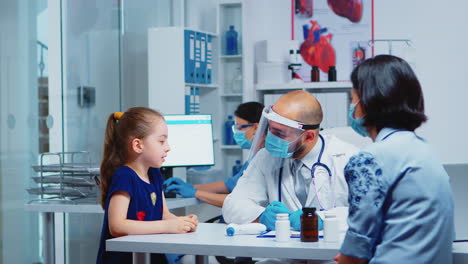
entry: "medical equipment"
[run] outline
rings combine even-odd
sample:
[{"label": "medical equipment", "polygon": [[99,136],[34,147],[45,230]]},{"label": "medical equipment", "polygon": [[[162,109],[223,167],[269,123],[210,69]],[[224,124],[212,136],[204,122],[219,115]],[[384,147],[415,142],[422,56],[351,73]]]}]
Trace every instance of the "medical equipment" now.
[{"label": "medical equipment", "polygon": [[290,240],[291,232],[290,227],[289,214],[285,213],[279,213],[281,214],[277,214],[275,226],[276,234],[276,241],[279,242],[287,242]]},{"label": "medical equipment", "polygon": [[301,242],[317,242],[319,239],[318,221],[318,217],[315,212],[316,212],[316,208],[309,208],[305,207],[302,209],[303,213],[301,217]]},{"label": "medical equipment", "polygon": [[[327,165],[321,162],[321,158],[323,154],[325,147],[325,141],[321,135],[319,135],[319,137],[322,143],[320,151],[318,157],[317,162],[316,162],[312,165],[311,172],[313,186],[316,197],[320,207],[324,210],[327,210],[322,204],[319,198],[318,192],[316,188],[315,179],[315,171],[320,167],[321,167],[325,169],[329,177],[330,186],[332,190],[333,199],[333,203],[332,208],[334,208],[336,204],[336,197],[334,191],[332,187],[332,175],[331,171]],[[279,176],[278,189],[278,194],[279,200],[281,203],[281,195],[282,197],[281,189],[282,175],[283,167],[280,168]]]},{"label": "medical equipment", "polygon": [[340,229],[340,225],[338,220],[335,214],[331,212],[325,212],[325,219],[323,222],[324,227],[323,231],[324,237],[324,241],[329,242],[334,242],[338,241],[339,237]]},{"label": "medical equipment", "polygon": [[227,224],[226,231],[227,236],[240,235],[257,235],[262,233],[266,231],[267,229],[265,225],[260,223],[237,224],[232,223],[228,225]]}]

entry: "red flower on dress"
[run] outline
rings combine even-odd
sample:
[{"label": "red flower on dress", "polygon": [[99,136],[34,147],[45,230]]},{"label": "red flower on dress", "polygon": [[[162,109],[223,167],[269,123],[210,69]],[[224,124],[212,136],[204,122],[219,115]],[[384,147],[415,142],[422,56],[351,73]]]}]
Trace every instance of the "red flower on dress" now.
[{"label": "red flower on dress", "polygon": [[144,221],[144,220],[146,216],[146,212],[144,211],[138,211],[136,215],[138,220],[140,221]]}]

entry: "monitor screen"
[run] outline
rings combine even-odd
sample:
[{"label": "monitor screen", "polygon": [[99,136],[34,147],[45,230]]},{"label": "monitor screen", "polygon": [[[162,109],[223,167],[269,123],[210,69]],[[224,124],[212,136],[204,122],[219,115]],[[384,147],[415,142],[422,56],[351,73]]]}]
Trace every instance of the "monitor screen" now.
[{"label": "monitor screen", "polygon": [[213,138],[212,119],[211,115],[164,115],[168,128],[168,141],[171,149],[168,153],[165,161],[162,167],[188,166],[209,165],[214,165],[214,153]]}]

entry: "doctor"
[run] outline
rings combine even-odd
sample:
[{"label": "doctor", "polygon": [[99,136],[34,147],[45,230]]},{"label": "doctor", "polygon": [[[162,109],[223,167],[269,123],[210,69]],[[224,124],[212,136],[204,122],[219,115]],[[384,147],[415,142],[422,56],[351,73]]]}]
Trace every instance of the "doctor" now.
[{"label": "doctor", "polygon": [[350,157],[358,152],[357,148],[332,136],[323,136],[319,134],[319,128],[323,115],[320,103],[310,94],[304,91],[298,90],[284,95],[277,101],[273,107],[265,109],[250,152],[257,152],[251,161],[249,166],[240,179],[237,186],[224,202],[222,212],[226,222],[240,224],[258,221],[266,225],[268,229],[275,230],[276,213],[289,213],[292,227],[296,230],[300,230],[300,217],[303,207],[314,207],[325,210],[338,206],[347,206],[348,191],[346,182],[343,174],[343,170]]}]

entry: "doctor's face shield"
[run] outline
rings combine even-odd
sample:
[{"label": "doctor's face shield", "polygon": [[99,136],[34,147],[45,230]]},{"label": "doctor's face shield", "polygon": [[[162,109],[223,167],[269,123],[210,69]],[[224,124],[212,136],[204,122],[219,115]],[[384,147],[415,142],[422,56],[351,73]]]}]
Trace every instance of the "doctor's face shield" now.
[{"label": "doctor's face shield", "polygon": [[270,107],[266,107],[263,112],[256,135],[253,142],[249,158],[252,158],[258,150],[264,147],[272,156],[282,158],[291,158],[295,152],[300,149],[302,143],[301,138],[307,129],[317,129],[320,124],[305,124],[282,116],[277,113]]}]

